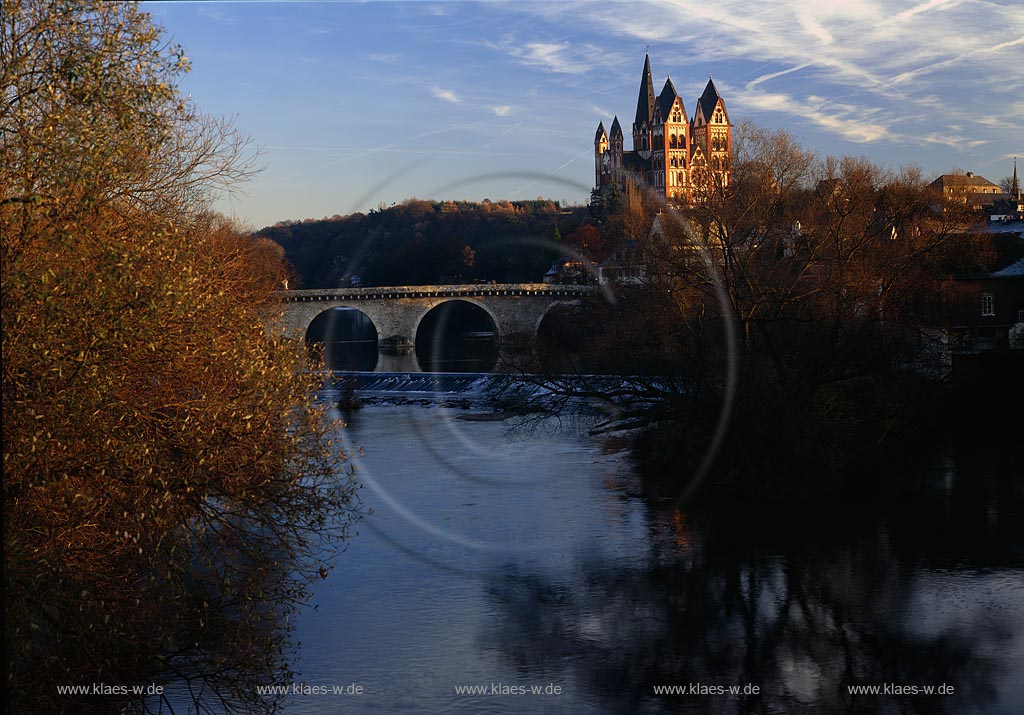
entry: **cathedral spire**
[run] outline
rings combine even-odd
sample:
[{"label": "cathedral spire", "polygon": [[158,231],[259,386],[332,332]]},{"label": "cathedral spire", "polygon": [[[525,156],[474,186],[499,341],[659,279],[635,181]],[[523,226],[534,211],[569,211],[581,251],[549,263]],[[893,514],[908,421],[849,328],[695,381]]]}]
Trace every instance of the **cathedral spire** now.
[{"label": "cathedral spire", "polygon": [[614,139],[616,136],[620,137],[624,136],[619,122],[617,116],[614,116],[610,131],[610,137]]},{"label": "cathedral spire", "polygon": [[639,92],[635,122],[635,127],[639,127],[643,121],[650,123],[653,117],[655,104],[655,95],[649,55],[645,53],[645,60]]},{"label": "cathedral spire", "polygon": [[1015,156],[1014,161],[1014,170],[1010,189],[1010,193],[1014,195],[1019,201],[1021,196],[1021,191],[1018,179],[1017,168],[1017,159]]},{"label": "cathedral spire", "polygon": [[713,112],[720,98],[716,88],[709,74],[709,79],[704,91],[698,102],[698,106],[705,118],[705,121],[710,121]]},{"label": "cathedral spire", "polygon": [[669,76],[662,90],[657,99],[657,109],[656,113],[659,117],[658,121],[663,122],[667,121],[669,117],[671,108],[676,98],[679,96]]}]

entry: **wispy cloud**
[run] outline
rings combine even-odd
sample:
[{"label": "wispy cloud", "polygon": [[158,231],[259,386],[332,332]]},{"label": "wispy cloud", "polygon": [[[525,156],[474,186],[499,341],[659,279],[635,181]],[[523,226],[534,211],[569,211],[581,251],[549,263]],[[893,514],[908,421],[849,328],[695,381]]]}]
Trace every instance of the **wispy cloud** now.
[{"label": "wispy cloud", "polygon": [[[947,120],[968,120],[982,114],[994,122],[989,129],[1020,123],[1019,114],[1015,117],[1006,87],[1024,87],[1024,63],[1019,60],[1024,38],[1024,3],[981,0],[783,0],[754,5],[748,0],[663,0],[648,3],[600,3],[563,7],[559,4],[516,6],[549,22],[572,21],[584,30],[639,43],[666,42],[651,58],[664,57],[668,48],[682,61],[719,76],[718,66],[747,67],[748,75],[731,76],[733,83],[747,88],[741,99],[733,94],[734,103],[762,110],[803,116],[818,127],[852,142],[869,142],[880,138],[919,144],[934,131],[937,111]],[[565,72],[580,72],[599,63],[602,52],[582,53],[566,41],[522,43],[517,56],[521,61]],[[833,102],[803,106],[782,101],[813,93],[832,98]],[[956,145],[968,149],[968,141]]]},{"label": "wispy cloud", "polygon": [[758,85],[770,80],[804,69],[810,66],[810,63],[805,63],[795,67],[775,72],[762,75],[747,83],[746,88],[747,90],[751,90]]},{"label": "wispy cloud", "polygon": [[506,129],[488,142],[483,146],[489,147],[513,131],[517,129],[522,126],[523,122],[517,122],[516,124]]},{"label": "wispy cloud", "polygon": [[512,107],[509,105],[497,105],[489,107],[493,111],[495,115],[502,117],[507,116],[512,113]]},{"label": "wispy cloud", "polygon": [[988,143],[988,140],[969,140],[957,135],[952,135],[945,133],[933,132],[919,137],[918,142],[925,144],[932,144],[945,146],[956,149],[973,149]]},{"label": "wispy cloud", "polygon": [[369,61],[390,64],[399,64],[402,59],[400,55],[395,53],[372,53],[366,56]]},{"label": "wispy cloud", "polygon": [[810,122],[855,143],[864,143],[885,139],[893,140],[895,136],[889,125],[874,118],[876,113],[847,103],[835,102],[814,94],[798,98],[782,92],[769,92],[745,89],[732,94],[741,105],[767,111],[782,112],[795,119]]},{"label": "wispy cloud", "polygon": [[450,15],[453,9],[443,4],[437,3],[439,4],[425,4],[421,7],[424,14],[437,17],[442,17]]},{"label": "wispy cloud", "polygon": [[894,22],[900,22],[908,20],[919,14],[944,7],[948,9],[964,0],[930,0],[896,14],[890,19]]},{"label": "wispy cloud", "polygon": [[506,53],[528,66],[539,67],[551,72],[572,75],[582,74],[622,59],[604,49],[592,44],[575,45],[567,41],[531,41],[523,42],[511,36],[507,36],[499,43],[488,43],[491,47]]},{"label": "wispy cloud", "polygon": [[965,62],[970,59],[989,56],[998,54],[1005,50],[1022,45],[1024,45],[1024,37],[1014,39],[991,46],[978,47],[949,58],[910,71],[904,72],[896,76],[891,80],[891,84],[901,84],[925,74],[934,72],[941,69]]},{"label": "wispy cloud", "polygon": [[831,45],[834,41],[833,35],[808,7],[803,7],[798,9],[796,14],[798,22],[805,32],[815,38],[823,45]]},{"label": "wispy cloud", "polygon": [[198,14],[204,18],[228,25],[234,25],[238,23],[237,19],[230,16],[221,8],[207,4],[199,6]]},{"label": "wispy cloud", "polygon": [[459,104],[463,100],[452,90],[434,86],[431,91],[434,96],[442,100],[452,103]]}]

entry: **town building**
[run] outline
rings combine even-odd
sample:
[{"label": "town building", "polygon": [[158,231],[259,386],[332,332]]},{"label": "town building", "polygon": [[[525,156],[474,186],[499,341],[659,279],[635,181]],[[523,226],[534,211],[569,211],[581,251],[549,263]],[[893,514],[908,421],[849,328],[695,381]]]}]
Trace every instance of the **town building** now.
[{"label": "town building", "polygon": [[954,277],[958,290],[950,311],[950,318],[954,349],[970,352],[991,349],[1024,347],[1019,343],[1024,336],[1020,334],[1024,324],[1024,258],[1008,266],[991,273],[961,274]]},{"label": "town building", "polygon": [[603,121],[599,124],[594,141],[596,189],[603,190],[620,187],[630,178],[648,187],[671,203],[682,204],[718,186],[729,185],[732,151],[732,128],[724,101],[710,77],[703,93],[696,103],[693,117],[688,115],[683,101],[668,76],[660,93],[656,97],[649,55],[645,55],[635,116],[632,127],[632,150],[624,150],[624,133],[616,115],[607,131]]},{"label": "town building", "polygon": [[995,203],[1007,197],[999,186],[985,178],[968,171],[964,173],[951,173],[940,176],[929,185],[931,189],[941,193],[947,200],[960,202],[975,210],[991,209]]}]

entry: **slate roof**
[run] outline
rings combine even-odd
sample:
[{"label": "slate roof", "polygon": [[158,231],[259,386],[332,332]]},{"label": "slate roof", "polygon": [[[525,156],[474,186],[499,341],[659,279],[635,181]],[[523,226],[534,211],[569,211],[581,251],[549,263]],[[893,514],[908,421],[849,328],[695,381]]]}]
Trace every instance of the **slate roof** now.
[{"label": "slate roof", "polygon": [[623,133],[619,121],[615,115],[610,131],[610,137],[623,136]]},{"label": "slate roof", "polygon": [[715,106],[720,98],[718,93],[710,76],[709,80],[702,95],[698,101],[698,106],[707,122],[711,119]]},{"label": "slate roof", "polygon": [[603,121],[600,123],[595,135],[595,143],[598,143],[601,139],[603,135],[607,135],[603,126]]},{"label": "slate roof", "polygon": [[968,172],[968,174],[946,174],[941,176],[930,184],[931,187],[944,189],[955,187],[965,187],[973,191],[981,189],[989,190],[993,188],[999,189],[997,185],[986,179]]},{"label": "slate roof", "polygon": [[1024,276],[1024,258],[1023,258],[1010,265],[998,271],[991,273],[991,276],[996,277],[1019,277]]},{"label": "slate roof", "polygon": [[679,96],[674,87],[670,78],[667,78],[661,93],[657,100],[657,110],[661,117],[661,121],[666,121],[668,117],[670,109],[675,99]]},{"label": "slate roof", "polygon": [[636,113],[635,124],[638,126],[644,121],[650,122],[653,118],[655,103],[655,97],[649,55],[645,53],[645,62],[640,87]]},{"label": "slate roof", "polygon": [[626,170],[637,172],[645,171],[649,168],[648,161],[643,159],[639,154],[634,151],[625,151],[623,154],[623,165]]}]

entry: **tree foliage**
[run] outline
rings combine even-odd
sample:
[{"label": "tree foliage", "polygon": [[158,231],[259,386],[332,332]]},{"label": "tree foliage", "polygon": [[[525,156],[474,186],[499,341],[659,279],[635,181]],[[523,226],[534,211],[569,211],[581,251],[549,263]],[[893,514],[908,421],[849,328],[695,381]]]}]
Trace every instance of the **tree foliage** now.
[{"label": "tree foliage", "polygon": [[559,211],[551,201],[483,202],[436,202],[413,199],[367,214],[283,223],[261,229],[257,233],[282,245],[304,288],[328,288],[346,284],[356,274],[364,285],[415,285],[480,281],[513,282],[538,282],[558,253],[553,237],[552,222],[563,236],[573,231],[585,217],[586,209]]},{"label": "tree foliage", "polygon": [[[747,123],[736,129],[731,184],[715,184],[680,210],[631,199],[604,223],[638,239],[643,280],[621,283],[615,310],[603,309],[588,340],[598,356],[621,354],[626,346],[649,356],[647,362],[666,370],[660,377],[632,382],[616,396],[620,419],[662,423],[665,441],[700,461],[722,414],[731,418],[722,471],[764,488],[783,481],[792,488],[799,473],[838,467],[864,446],[897,434],[912,422],[918,376],[939,374],[941,353],[929,350],[929,330],[943,326],[954,292],[950,273],[977,269],[993,260],[990,238],[970,230],[975,218],[967,206],[931,190],[915,167],[892,171],[855,157],[819,159],[783,131],[768,131]],[[660,207],[656,232],[638,232]],[[554,393],[569,395],[580,386],[564,384]],[[623,368],[635,376],[633,360]]]},{"label": "tree foliage", "polygon": [[57,695],[57,685],[87,683],[123,685],[174,680],[201,704],[221,701],[242,711],[272,708],[252,688],[283,668],[283,618],[298,602],[315,567],[308,560],[325,540],[343,536],[350,522],[354,482],[339,467],[343,454],[329,442],[329,426],[308,402],[312,387],[301,346],[284,343],[273,329],[275,309],[269,294],[288,275],[280,253],[271,243],[254,241],[208,210],[217,191],[246,176],[253,166],[245,141],[227,122],[201,115],[176,89],[189,61],[134,4],[78,0],[3,0],[0,37],[2,60],[0,118],[0,253],[3,288],[3,470],[7,685],[14,711],[63,712],[110,711],[113,699]]}]

